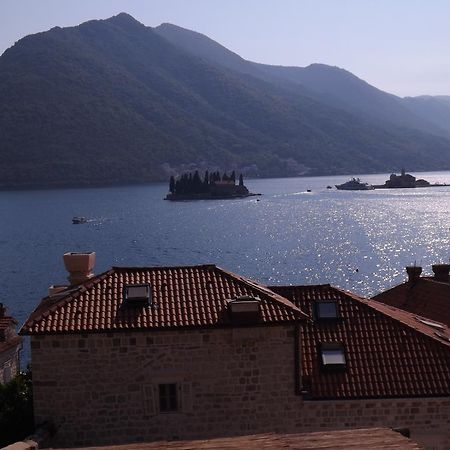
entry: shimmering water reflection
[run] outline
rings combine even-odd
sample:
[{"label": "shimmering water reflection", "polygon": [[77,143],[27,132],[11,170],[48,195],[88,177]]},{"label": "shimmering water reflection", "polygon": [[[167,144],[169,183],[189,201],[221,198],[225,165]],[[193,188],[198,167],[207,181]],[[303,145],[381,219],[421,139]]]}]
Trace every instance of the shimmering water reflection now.
[{"label": "shimmering water reflection", "polygon": [[[65,276],[61,255],[66,251],[96,250],[97,254],[97,273],[115,265],[168,265],[213,263],[268,284],[289,283],[329,283],[369,296],[404,279],[404,266],[416,262],[429,272],[433,263],[448,261],[450,233],[450,188],[438,188],[347,192],[325,189],[348,180],[343,176],[289,179],[250,180],[246,183],[252,191],[262,193],[263,197],[238,200],[171,203],[162,200],[166,192],[166,184],[109,188],[10,192],[0,192],[0,207],[2,212],[0,244],[1,256],[0,264],[1,298],[22,322],[51,284],[64,282]],[[450,172],[420,174],[428,180],[450,183]],[[76,215],[87,216],[91,221],[84,225],[71,225],[71,218]],[[388,176],[384,175],[360,176],[370,183],[382,183]]]}]

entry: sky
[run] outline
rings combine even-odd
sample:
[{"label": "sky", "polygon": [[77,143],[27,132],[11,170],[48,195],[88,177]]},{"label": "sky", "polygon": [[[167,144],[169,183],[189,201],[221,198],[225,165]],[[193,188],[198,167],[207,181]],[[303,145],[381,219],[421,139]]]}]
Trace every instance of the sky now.
[{"label": "sky", "polygon": [[127,12],[145,25],[154,27],[166,21],[205,34],[246,59],[262,63],[297,66],[306,66],[312,63],[322,63],[344,68],[380,89],[401,96],[430,95],[450,95],[450,0],[0,0],[0,54],[22,37],[58,26],[73,26],[88,20],[107,18],[120,12]]}]

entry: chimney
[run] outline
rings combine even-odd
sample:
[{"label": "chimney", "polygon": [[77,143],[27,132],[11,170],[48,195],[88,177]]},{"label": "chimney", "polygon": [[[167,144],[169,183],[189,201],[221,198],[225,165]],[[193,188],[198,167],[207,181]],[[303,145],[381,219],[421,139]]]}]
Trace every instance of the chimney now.
[{"label": "chimney", "polygon": [[96,258],[96,253],[94,252],[79,253],[75,252],[68,252],[70,253],[65,253],[63,257],[66,270],[69,272],[69,276],[67,278],[71,285],[77,285],[82,283],[88,280],[94,276],[94,273],[92,271],[94,267]]},{"label": "chimney", "polygon": [[6,317],[5,316],[6,312],[6,308],[4,307],[3,303],[0,303],[0,318]]},{"label": "chimney", "polygon": [[422,267],[413,265],[415,266],[408,266],[406,267],[406,271],[408,275],[408,281],[411,285],[412,284],[419,279],[422,272]]},{"label": "chimney", "polygon": [[434,280],[448,283],[449,281],[450,264],[435,264],[437,265],[432,265],[432,269],[434,274]]}]

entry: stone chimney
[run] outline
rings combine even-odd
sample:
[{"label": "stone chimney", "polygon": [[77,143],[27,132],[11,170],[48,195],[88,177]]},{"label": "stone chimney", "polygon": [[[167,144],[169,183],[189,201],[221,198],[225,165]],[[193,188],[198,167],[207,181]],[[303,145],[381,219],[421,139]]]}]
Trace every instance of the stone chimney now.
[{"label": "stone chimney", "polygon": [[95,264],[96,256],[96,252],[88,252],[84,253],[68,252],[70,253],[65,253],[63,257],[66,270],[69,272],[69,276],[67,278],[71,285],[77,285],[82,283],[88,280],[94,276],[93,269]]},{"label": "stone chimney", "polygon": [[435,264],[437,265],[432,265],[432,269],[434,274],[434,278],[436,281],[447,282],[448,284],[449,280],[450,264]]},{"label": "stone chimney", "polygon": [[1,318],[5,317],[6,313],[6,309],[3,304],[4,303],[0,303],[0,318]]},{"label": "stone chimney", "polygon": [[408,281],[411,285],[412,284],[419,279],[422,272],[422,267],[413,265],[415,266],[408,266],[406,267],[406,271],[408,275]]}]

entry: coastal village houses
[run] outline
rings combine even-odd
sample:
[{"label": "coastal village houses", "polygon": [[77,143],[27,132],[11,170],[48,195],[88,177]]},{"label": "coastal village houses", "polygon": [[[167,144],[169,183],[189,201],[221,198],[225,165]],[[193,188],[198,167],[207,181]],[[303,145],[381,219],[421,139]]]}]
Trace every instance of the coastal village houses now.
[{"label": "coastal village houses", "polygon": [[16,328],[17,323],[13,317],[7,315],[6,307],[0,302],[0,383],[7,383],[20,371],[20,352],[22,348],[22,337],[17,335]]},{"label": "coastal village houses", "polygon": [[450,329],[446,326],[436,328],[431,320],[393,306],[362,298],[329,285],[307,286],[265,286],[212,265],[181,267],[115,267],[102,274],[93,276],[95,253],[67,253],[65,259],[70,285],[66,287],[53,287],[24,324],[20,333],[31,337],[35,418],[36,424],[51,423],[55,431],[50,446],[77,446],[232,437],[264,433],[302,433],[332,430],[380,427],[408,429],[412,439],[430,449],[450,449]]}]

